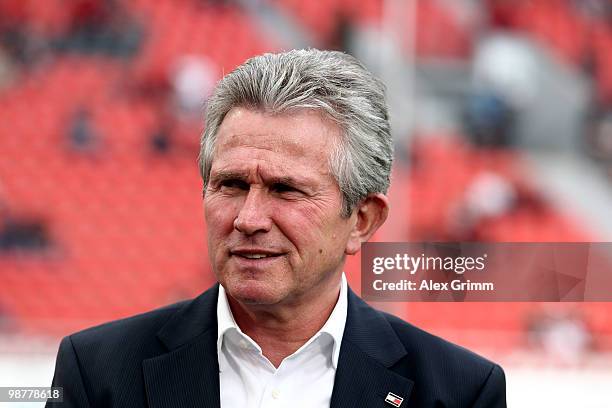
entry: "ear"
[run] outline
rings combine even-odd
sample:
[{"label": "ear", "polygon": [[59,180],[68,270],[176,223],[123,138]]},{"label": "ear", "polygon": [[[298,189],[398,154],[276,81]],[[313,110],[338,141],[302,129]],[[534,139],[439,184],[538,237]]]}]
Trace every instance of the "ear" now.
[{"label": "ear", "polygon": [[355,222],[347,243],[345,251],[346,255],[354,255],[359,251],[363,242],[367,242],[376,231],[385,221],[388,215],[389,206],[388,199],[383,193],[377,193],[368,196],[361,202],[353,212],[351,218],[355,217]]}]

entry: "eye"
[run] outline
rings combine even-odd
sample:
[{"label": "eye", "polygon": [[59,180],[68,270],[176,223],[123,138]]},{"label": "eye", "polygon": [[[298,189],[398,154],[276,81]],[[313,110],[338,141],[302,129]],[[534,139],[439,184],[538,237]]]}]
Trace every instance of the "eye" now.
[{"label": "eye", "polygon": [[301,193],[301,191],[294,187],[284,183],[276,183],[271,186],[271,190],[277,193]]},{"label": "eye", "polygon": [[236,179],[227,179],[227,180],[220,181],[219,186],[224,189],[234,189],[245,190],[249,190],[249,184],[244,181]]}]

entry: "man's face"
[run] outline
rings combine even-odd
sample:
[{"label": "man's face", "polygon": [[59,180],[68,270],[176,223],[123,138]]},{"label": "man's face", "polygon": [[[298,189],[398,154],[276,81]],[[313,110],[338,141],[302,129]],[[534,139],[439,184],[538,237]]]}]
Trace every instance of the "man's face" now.
[{"label": "man's face", "polygon": [[208,234],[209,253],[216,277],[232,297],[244,303],[265,305],[292,304],[314,298],[323,290],[337,284],[344,262],[344,255],[351,230],[355,223],[355,217],[341,218],[342,196],[336,181],[329,172],[328,159],[330,152],[340,136],[340,127],[315,112],[305,111],[283,115],[271,115],[243,108],[234,108],[226,116],[219,130],[216,149],[204,202]]}]

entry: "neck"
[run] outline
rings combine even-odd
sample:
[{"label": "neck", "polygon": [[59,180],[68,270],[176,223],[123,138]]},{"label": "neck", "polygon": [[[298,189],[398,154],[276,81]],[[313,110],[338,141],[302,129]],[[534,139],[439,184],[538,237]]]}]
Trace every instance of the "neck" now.
[{"label": "neck", "polygon": [[316,299],[294,305],[251,305],[242,303],[233,298],[228,293],[227,297],[232,313],[237,324],[243,332],[253,339],[261,347],[263,355],[277,368],[282,360],[295,352],[321,329],[331,314],[338,300],[340,291],[340,280],[338,283],[323,293],[317,293]]}]

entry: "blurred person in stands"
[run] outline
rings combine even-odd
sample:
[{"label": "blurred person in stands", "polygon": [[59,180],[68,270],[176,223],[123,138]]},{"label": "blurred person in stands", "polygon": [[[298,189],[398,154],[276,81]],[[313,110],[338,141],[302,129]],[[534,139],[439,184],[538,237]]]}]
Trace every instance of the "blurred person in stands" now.
[{"label": "blurred person in stands", "polygon": [[608,174],[612,175],[612,112],[607,114],[600,114],[591,119],[587,123],[587,130],[584,134],[585,144],[586,150],[589,155],[603,164],[608,167],[610,173]]},{"label": "blurred person in stands", "polygon": [[92,154],[98,150],[100,142],[100,137],[95,127],[89,110],[85,107],[81,106],[73,113],[70,119],[68,132],[69,146],[75,152]]},{"label": "blurred person in stands", "polygon": [[16,71],[10,56],[3,48],[2,44],[0,44],[0,92],[10,87],[16,75]]},{"label": "blurred person in stands", "polygon": [[484,171],[474,177],[473,181],[468,185],[464,193],[457,202],[451,205],[447,222],[449,235],[455,241],[475,240],[479,224],[484,220],[504,216],[513,210],[518,205],[518,190],[514,184],[502,175],[492,172]]},{"label": "blurred person in stands", "polygon": [[162,104],[157,112],[157,122],[151,131],[149,138],[149,144],[151,152],[155,155],[162,156],[169,154],[172,150],[174,146],[174,140],[173,129],[176,123],[173,113],[167,108],[166,104]]},{"label": "blurred person in stands", "polygon": [[0,3],[0,50],[5,56],[9,58],[9,62],[15,65],[14,70],[27,69],[47,53],[47,42],[28,22],[28,2],[21,0],[2,0]]},{"label": "blurred person in stands", "polygon": [[203,56],[195,55],[185,55],[178,59],[175,66],[171,80],[174,92],[174,101],[177,112],[180,119],[188,121],[196,121],[201,120],[201,113],[204,105],[207,99],[213,91],[217,77],[215,68],[211,62]]},{"label": "blurred person in stands", "polygon": [[348,11],[341,9],[336,12],[334,19],[334,28],[327,42],[327,48],[333,50],[342,51],[350,54],[350,40],[353,34],[353,28],[352,24],[353,18],[350,16]]},{"label": "blurred person in stands", "polygon": [[579,366],[584,360],[593,347],[593,337],[583,316],[570,308],[568,310],[543,307],[529,315],[526,322],[526,328],[528,344],[537,351],[540,355],[554,364],[559,364],[565,366]]},{"label": "blurred person in stands", "polygon": [[143,33],[140,23],[129,14],[125,6],[117,0],[72,0],[68,6],[67,12],[69,23],[69,29],[66,35],[54,40],[55,46],[58,50],[73,51],[85,53],[99,53],[119,57],[129,57],[135,54],[139,48]]},{"label": "blurred person in stands", "polygon": [[343,271],[346,255],[355,255],[386,219],[393,147],[383,84],[352,56],[335,51],[304,50],[254,57],[223,78],[208,101],[205,130],[202,137],[200,161],[210,260],[218,282],[197,298],[70,335],[60,344],[53,385],[63,387],[64,407],[142,407],[146,406],[201,407],[249,407],[272,406],[337,407],[506,407],[504,373],[498,365],[367,305],[349,288]]},{"label": "blurred person in stands", "polygon": [[0,253],[4,252],[25,251],[39,251],[47,249],[51,243],[46,222],[39,217],[19,214],[14,214],[9,203],[0,179]]}]

